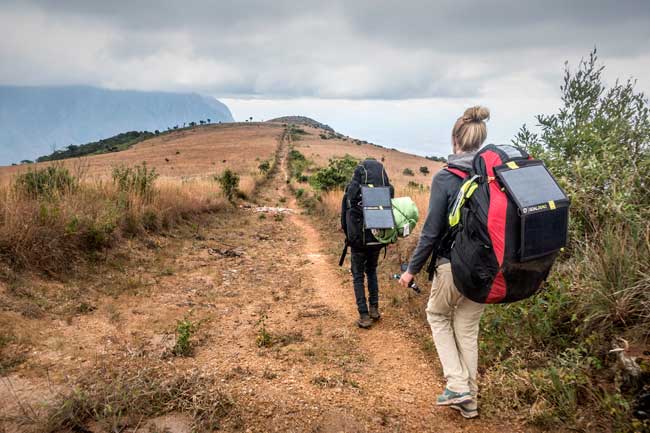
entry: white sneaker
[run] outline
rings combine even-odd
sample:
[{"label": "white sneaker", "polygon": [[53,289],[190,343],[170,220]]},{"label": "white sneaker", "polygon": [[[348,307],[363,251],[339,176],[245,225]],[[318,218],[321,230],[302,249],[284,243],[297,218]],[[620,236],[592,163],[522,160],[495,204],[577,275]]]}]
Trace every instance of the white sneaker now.
[{"label": "white sneaker", "polygon": [[460,412],[460,413],[464,418],[469,419],[475,418],[479,416],[478,410],[478,406],[476,400],[472,400],[462,404],[453,404],[448,407],[456,410]]}]

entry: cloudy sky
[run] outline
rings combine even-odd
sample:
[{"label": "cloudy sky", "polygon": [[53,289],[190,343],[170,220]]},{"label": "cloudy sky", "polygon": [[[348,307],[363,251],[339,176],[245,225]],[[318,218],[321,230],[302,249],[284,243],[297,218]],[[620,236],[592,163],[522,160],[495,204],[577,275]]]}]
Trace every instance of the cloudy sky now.
[{"label": "cloudy sky", "polygon": [[559,89],[565,60],[574,65],[596,45],[606,69],[606,79],[636,77],[639,90],[650,91],[650,0],[585,0],[417,1],[357,0],[301,1],[292,0],[184,1],[0,0],[0,84],[43,85],[84,84],[119,89],[193,91],[216,96],[228,104],[236,118],[266,119],[285,114],[309,115],[353,136],[422,154],[447,154],[450,127],[466,106],[483,104],[492,110],[488,139],[493,142],[508,142],[522,123],[534,124],[534,114],[554,111],[559,103]]}]

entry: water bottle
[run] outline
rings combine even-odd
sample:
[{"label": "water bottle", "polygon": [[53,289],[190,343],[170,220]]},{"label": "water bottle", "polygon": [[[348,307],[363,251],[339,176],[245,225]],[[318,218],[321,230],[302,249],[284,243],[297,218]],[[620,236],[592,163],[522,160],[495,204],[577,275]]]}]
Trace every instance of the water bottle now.
[{"label": "water bottle", "polygon": [[[412,279],[408,286],[410,288],[416,292],[417,294],[421,293],[421,290],[417,284],[416,285],[415,279]],[[402,272],[406,272],[408,268],[408,264],[402,264],[401,266],[401,270]],[[401,274],[393,274],[392,278],[396,280],[398,280],[401,278]]]}]

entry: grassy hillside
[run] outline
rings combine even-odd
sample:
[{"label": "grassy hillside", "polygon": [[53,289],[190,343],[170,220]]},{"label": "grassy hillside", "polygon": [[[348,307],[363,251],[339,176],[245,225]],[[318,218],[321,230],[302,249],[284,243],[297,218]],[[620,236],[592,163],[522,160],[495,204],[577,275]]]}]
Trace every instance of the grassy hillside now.
[{"label": "grassy hillside", "polygon": [[266,176],[258,168],[262,161],[273,161],[284,127],[270,124],[225,125],[213,125],[173,132],[143,141],[124,151],[59,161],[0,168],[0,261],[15,269],[43,270],[52,273],[68,270],[77,262],[96,258],[98,254],[120,244],[121,240],[169,228],[195,214],[225,207],[227,202],[216,179],[228,169],[238,176],[237,192],[243,197],[252,194],[256,186]]},{"label": "grassy hillside", "polygon": [[65,149],[56,151],[48,155],[41,156],[35,160],[39,162],[53,161],[95,155],[104,153],[122,151],[127,149],[139,142],[154,136],[154,133],[146,131],[128,131],[130,132],[121,133],[111,137],[94,142],[80,145],[70,145]]},{"label": "grassy hillside", "polygon": [[[251,183],[251,179],[258,174],[258,160],[266,160],[273,156],[277,144],[276,139],[283,133],[283,126],[274,124],[227,124],[202,126],[174,131],[156,136],[138,143],[127,150],[88,157],[62,160],[58,163],[72,170],[77,170],[81,165],[86,176],[93,178],[110,178],[113,167],[146,162],[149,167],[155,168],[162,177],[178,178],[185,177],[206,177],[229,168],[236,170],[242,177],[242,183]],[[0,184],[8,184],[15,175],[52,164],[52,161],[38,164],[7,167],[0,167]]]}]

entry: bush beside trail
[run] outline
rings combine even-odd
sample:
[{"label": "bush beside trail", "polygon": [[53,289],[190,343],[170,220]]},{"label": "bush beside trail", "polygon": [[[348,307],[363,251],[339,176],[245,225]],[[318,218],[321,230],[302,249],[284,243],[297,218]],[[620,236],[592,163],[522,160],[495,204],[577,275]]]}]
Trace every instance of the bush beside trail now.
[{"label": "bush beside trail", "polygon": [[[650,169],[650,123],[648,102],[643,94],[635,92],[633,81],[617,82],[608,90],[600,79],[603,67],[599,65],[595,51],[572,73],[567,66],[561,91],[563,104],[558,114],[537,116],[541,131],[536,135],[524,126],[513,142],[548,164],[572,199],[570,237],[570,245],[551,275],[544,291],[526,302],[487,309],[483,322],[483,357],[485,365],[493,366],[486,376],[484,393],[492,412],[507,410],[526,411],[529,421],[548,427],[561,424],[593,431],[595,424],[608,423],[617,431],[639,431],[650,426],[650,420],[637,419],[636,400],[650,381],[650,356],[636,359],[642,374],[634,378],[622,365],[621,358],[647,352],[647,339],[650,334],[650,198],[647,173]],[[609,353],[613,348],[625,349],[620,355]]]}]

